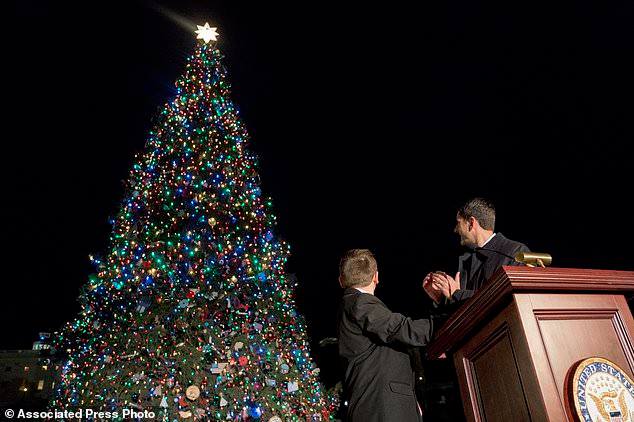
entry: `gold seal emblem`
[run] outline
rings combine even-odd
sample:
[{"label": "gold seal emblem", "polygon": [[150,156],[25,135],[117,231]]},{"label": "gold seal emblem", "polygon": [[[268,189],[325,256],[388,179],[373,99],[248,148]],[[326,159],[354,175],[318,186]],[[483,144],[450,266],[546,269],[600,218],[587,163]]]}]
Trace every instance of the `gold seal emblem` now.
[{"label": "gold seal emblem", "polygon": [[583,360],[572,366],[569,372],[568,409],[574,419],[584,422],[634,422],[634,383],[629,377],[618,365],[604,358],[594,357]]}]

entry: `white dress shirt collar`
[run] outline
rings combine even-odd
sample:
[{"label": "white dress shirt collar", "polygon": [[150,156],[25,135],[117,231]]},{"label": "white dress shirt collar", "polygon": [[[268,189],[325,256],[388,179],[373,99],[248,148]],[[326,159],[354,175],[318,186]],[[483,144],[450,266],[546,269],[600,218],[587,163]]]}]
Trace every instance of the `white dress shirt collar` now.
[{"label": "white dress shirt collar", "polygon": [[483,247],[488,243],[490,242],[492,238],[497,234],[495,233],[493,233],[483,244],[481,247]]}]

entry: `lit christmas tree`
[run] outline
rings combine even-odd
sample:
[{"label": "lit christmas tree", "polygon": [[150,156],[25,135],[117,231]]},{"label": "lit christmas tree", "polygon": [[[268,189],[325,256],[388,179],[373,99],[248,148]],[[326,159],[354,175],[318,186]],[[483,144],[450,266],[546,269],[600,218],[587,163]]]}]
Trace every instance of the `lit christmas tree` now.
[{"label": "lit christmas tree", "polygon": [[296,312],[293,295],[294,284],[283,270],[290,248],[276,237],[270,199],[262,198],[255,156],[247,150],[248,134],[231,99],[221,53],[215,45],[216,31],[207,24],[196,32],[201,41],[187,63],[184,75],[176,83],[177,95],[164,107],[147,141],[144,153],[138,156],[129,177],[125,201],[113,223],[109,253],[105,259],[93,259],[98,271],[83,288],[79,299],[83,309],[77,318],[64,326],[56,336],[55,348],[65,356],[61,377],[51,407],[59,409],[86,408],[120,411],[127,408],[154,411],[157,419],[240,420],[254,419],[283,420],[328,419],[330,410],[318,381],[318,371],[310,356],[304,322]]}]

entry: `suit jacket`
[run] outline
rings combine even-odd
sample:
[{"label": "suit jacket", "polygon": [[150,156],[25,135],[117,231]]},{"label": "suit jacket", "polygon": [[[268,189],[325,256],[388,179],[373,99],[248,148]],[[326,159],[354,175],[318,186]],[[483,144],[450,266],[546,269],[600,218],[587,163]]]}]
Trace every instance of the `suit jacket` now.
[{"label": "suit jacket", "polygon": [[469,252],[459,257],[458,271],[460,272],[460,279],[461,288],[453,294],[451,302],[461,302],[473,296],[478,289],[491,277],[496,270],[502,266],[515,265],[520,265],[510,258],[503,255],[513,256],[518,252],[529,252],[530,250],[526,245],[506,238],[501,233],[497,233],[483,248],[501,252],[499,253],[483,250]]},{"label": "suit jacket", "polygon": [[429,342],[432,332],[432,321],[428,319],[414,320],[390,311],[383,302],[373,295],[361,292],[353,288],[349,288],[344,291],[339,311],[338,326],[339,352],[345,364],[344,394],[348,402],[348,420],[354,422],[391,421],[398,422],[417,422],[421,420],[414,392],[414,376],[407,350],[407,346],[424,346]]}]

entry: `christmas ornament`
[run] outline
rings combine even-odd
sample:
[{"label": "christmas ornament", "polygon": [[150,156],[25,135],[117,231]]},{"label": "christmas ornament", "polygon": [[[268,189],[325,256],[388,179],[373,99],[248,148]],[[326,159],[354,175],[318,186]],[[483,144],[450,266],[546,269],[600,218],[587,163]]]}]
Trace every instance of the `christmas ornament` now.
[{"label": "christmas ornament", "polygon": [[190,385],[186,390],[186,397],[190,400],[197,400],[200,394],[200,390],[199,387],[195,385]]},{"label": "christmas ornament", "polygon": [[289,393],[294,392],[298,390],[298,382],[296,381],[289,381],[287,385],[287,390]]},{"label": "christmas ornament", "polygon": [[262,411],[260,407],[257,403],[250,401],[251,402],[247,402],[247,410],[248,416],[252,418],[258,419],[262,416]]},{"label": "christmas ornament", "polygon": [[132,376],[132,381],[137,382],[145,378],[145,375],[141,372],[142,373],[137,373]]},{"label": "christmas ornament", "polygon": [[212,364],[211,372],[215,374],[219,374],[223,372],[226,368],[228,365],[228,363],[224,362],[220,363],[216,363]]}]

